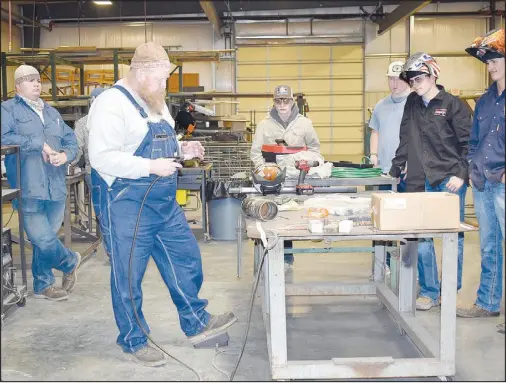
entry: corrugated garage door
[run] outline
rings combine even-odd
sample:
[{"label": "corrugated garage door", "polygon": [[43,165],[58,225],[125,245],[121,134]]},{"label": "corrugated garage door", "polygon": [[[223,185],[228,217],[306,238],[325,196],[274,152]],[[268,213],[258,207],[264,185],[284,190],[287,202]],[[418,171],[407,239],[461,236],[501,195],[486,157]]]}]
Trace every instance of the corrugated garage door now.
[{"label": "corrugated garage door", "polygon": [[[292,86],[294,92],[304,93],[308,102],[310,110],[307,116],[312,120],[321,142],[321,152],[327,160],[345,160],[360,161],[363,153],[363,45],[324,46],[320,45],[294,45],[292,46],[283,46],[239,47],[237,54],[238,67],[237,72],[238,92],[271,92],[277,84],[286,84]],[[250,120],[252,110],[257,114],[254,122],[258,123],[266,114],[272,105],[272,99],[240,98],[239,112]]]}]

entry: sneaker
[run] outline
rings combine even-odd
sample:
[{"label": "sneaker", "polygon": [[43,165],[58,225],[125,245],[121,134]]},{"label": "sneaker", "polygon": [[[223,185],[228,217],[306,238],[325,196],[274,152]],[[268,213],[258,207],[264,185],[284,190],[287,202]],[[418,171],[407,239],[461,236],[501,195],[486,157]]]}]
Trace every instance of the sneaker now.
[{"label": "sneaker", "polygon": [[81,257],[80,253],[76,252],[77,258],[78,258],[76,264],[75,268],[70,273],[66,274],[63,275],[62,284],[62,288],[69,293],[72,291],[75,286],[75,284],[77,280],[77,271],[79,267],[81,261]]},{"label": "sneaker", "polygon": [[500,315],[500,313],[498,312],[494,312],[488,311],[474,304],[474,305],[469,308],[465,308],[457,309],[457,314],[456,312],[457,317],[467,318],[488,317],[495,317]]},{"label": "sneaker", "polygon": [[59,301],[68,299],[68,294],[65,290],[60,288],[53,285],[51,285],[38,294],[34,294],[34,298],[39,299],[47,299],[53,301]]},{"label": "sneaker", "polygon": [[232,312],[228,312],[218,316],[212,315],[207,325],[202,332],[196,335],[188,338],[194,344],[201,343],[209,337],[218,334],[222,332],[235,323],[238,320]]},{"label": "sneaker", "polygon": [[504,323],[497,325],[497,331],[500,333],[505,334],[505,323]]},{"label": "sneaker", "polygon": [[164,353],[158,349],[148,344],[144,347],[134,353],[126,353],[131,360],[141,365],[148,367],[157,367],[165,365],[167,362],[167,360]]},{"label": "sneaker", "polygon": [[428,297],[422,296],[420,296],[416,301],[416,309],[418,310],[425,311],[429,310],[433,307],[435,307],[439,306],[439,300],[436,302],[432,299]]}]

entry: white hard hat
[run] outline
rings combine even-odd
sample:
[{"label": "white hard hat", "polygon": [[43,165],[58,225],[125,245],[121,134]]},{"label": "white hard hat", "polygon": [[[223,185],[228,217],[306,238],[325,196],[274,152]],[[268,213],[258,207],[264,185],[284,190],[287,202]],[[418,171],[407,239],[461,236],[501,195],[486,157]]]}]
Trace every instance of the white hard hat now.
[{"label": "white hard hat", "polygon": [[387,75],[389,77],[399,77],[403,69],[404,62],[402,61],[395,61],[389,64]]}]

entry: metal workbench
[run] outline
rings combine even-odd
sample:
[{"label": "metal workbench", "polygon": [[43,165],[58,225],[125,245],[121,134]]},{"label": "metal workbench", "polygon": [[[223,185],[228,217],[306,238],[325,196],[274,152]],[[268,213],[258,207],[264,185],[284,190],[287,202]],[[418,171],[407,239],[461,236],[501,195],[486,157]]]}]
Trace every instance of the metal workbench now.
[{"label": "metal workbench", "polygon": [[[11,292],[5,299],[2,299],[2,309],[1,316],[2,320],[8,313],[13,308],[17,306],[22,306],[26,303],[27,289],[27,271],[25,250],[23,213],[21,208],[22,204],[21,195],[21,170],[20,147],[16,145],[8,146],[1,145],[1,155],[16,155],[16,172],[17,176],[16,181],[18,188],[14,189],[6,189],[2,188],[1,193],[1,201],[0,210],[3,210],[3,204],[17,199],[18,203],[18,228],[20,235],[19,241],[21,265],[22,282],[22,286],[15,286],[17,290],[17,294]],[[2,283],[1,288],[4,289],[3,282],[4,271],[3,256],[3,252],[4,248],[2,244],[0,260],[2,261],[1,267]],[[0,216],[0,225],[3,232],[3,212]]]},{"label": "metal workbench", "polygon": [[[307,223],[298,211],[280,213],[275,220],[258,224],[256,220],[246,219],[247,237],[256,240],[255,253],[257,264],[265,249],[261,231],[265,231],[267,242],[267,252],[262,271],[263,289],[261,293],[263,318],[266,330],[271,373],[273,380],[302,379],[369,379],[411,377],[451,377],[455,375],[457,267],[458,232],[473,231],[474,227],[464,224],[457,230],[420,231],[414,232],[381,232],[369,226],[354,227],[351,233],[331,234],[313,234],[306,230]],[[421,358],[394,358],[390,356],[373,357],[335,358],[327,360],[287,360],[287,344],[285,296],[308,296],[312,295],[324,296],[349,295],[375,295],[401,329],[411,340],[422,354]],[[313,240],[338,241],[373,240],[377,244],[374,256],[374,277],[372,281],[361,284],[327,283],[285,284],[284,261],[284,240],[300,241]],[[415,315],[417,258],[417,238],[431,238],[443,239],[441,295],[441,321],[439,342],[420,324]],[[386,260],[385,241],[401,241],[400,285],[398,298],[385,284],[383,269]]]},{"label": "metal workbench", "polygon": [[101,240],[97,232],[95,235],[92,230],[93,222],[91,192],[88,193],[87,213],[88,225],[88,230],[86,231],[72,224],[71,216],[72,212],[71,197],[71,189],[74,189],[75,207],[74,213],[77,215],[80,214],[78,203],[78,190],[77,186],[80,182],[84,182],[85,173],[84,171],[73,175],[66,176],[65,180],[67,191],[63,225],[64,239],[64,247],[71,249],[72,242],[73,238],[72,234],[78,235],[76,240],[88,242],[89,245],[84,252],[81,252],[81,264],[94,254],[101,243]]},{"label": "metal workbench", "polygon": [[[379,189],[379,186],[390,185],[393,191],[397,191],[397,179],[386,175],[382,175],[377,177],[363,178],[338,178],[332,177],[324,179],[314,178],[306,178],[304,182],[310,184],[316,187],[359,187],[363,186],[365,187],[369,186],[373,189]],[[294,178],[287,178],[284,184],[285,187],[295,187],[298,180]]]},{"label": "metal workbench", "polygon": [[177,189],[181,190],[200,191],[200,195],[202,204],[202,227],[204,231],[205,240],[209,241],[210,239],[207,220],[207,210],[206,187],[207,180],[210,176],[212,168],[212,163],[208,163],[201,166],[190,168],[180,168],[177,183]]},{"label": "metal workbench", "polygon": [[[357,193],[357,187],[364,187],[369,186],[373,191],[378,190],[381,185],[390,185],[393,191],[397,191],[397,180],[387,175],[383,175],[378,177],[364,178],[330,178],[326,179],[310,178],[306,178],[305,183],[311,184],[315,187],[343,188],[342,192],[351,193]],[[244,229],[242,216],[238,217],[237,229],[238,233],[237,238],[237,277],[241,277],[242,273],[242,260],[243,238]],[[376,248],[374,241],[371,247],[362,247],[334,249],[328,252],[374,252]],[[251,193],[251,190],[255,190],[256,195],[258,195],[258,188],[246,187],[245,188],[237,187],[229,190],[230,193],[240,194],[242,193],[247,194]],[[286,179],[283,188],[289,188],[294,190],[297,183],[297,179]],[[305,253],[309,249],[289,249],[288,253]],[[293,192],[285,195],[295,197],[302,199],[309,198],[306,196],[298,196]],[[364,194],[370,196],[370,191]],[[396,258],[391,262],[396,263]],[[362,192],[360,195],[363,196]]]}]

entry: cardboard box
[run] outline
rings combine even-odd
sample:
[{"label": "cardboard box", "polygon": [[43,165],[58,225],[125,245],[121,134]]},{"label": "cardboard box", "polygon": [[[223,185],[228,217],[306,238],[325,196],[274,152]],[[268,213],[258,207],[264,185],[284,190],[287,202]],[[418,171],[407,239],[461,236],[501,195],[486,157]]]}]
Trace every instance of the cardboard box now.
[{"label": "cardboard box", "polygon": [[455,194],[440,192],[424,192],[420,193],[372,193],[371,205],[373,226],[379,230],[386,231],[426,230],[449,229],[458,229],[460,226],[460,214],[459,197]]}]

